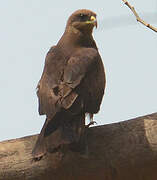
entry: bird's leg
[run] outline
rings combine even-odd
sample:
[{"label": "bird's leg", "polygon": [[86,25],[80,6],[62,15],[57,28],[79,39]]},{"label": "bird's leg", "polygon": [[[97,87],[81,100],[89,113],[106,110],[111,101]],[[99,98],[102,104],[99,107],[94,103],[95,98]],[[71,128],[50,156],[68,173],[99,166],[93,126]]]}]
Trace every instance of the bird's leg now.
[{"label": "bird's leg", "polygon": [[97,124],[97,122],[95,121],[93,121],[93,114],[89,113],[89,115],[88,113],[90,121],[88,125],[86,125],[86,128],[88,128],[92,125]]}]

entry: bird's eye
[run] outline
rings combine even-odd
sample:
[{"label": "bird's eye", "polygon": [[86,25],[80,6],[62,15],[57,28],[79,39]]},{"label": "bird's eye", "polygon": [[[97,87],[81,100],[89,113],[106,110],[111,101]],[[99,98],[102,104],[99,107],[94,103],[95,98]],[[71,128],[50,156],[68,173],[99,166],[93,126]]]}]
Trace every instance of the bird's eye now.
[{"label": "bird's eye", "polygon": [[83,15],[81,12],[80,17],[84,17],[84,13]]},{"label": "bird's eye", "polygon": [[87,20],[87,15],[81,13],[79,16],[81,21],[83,21]]}]

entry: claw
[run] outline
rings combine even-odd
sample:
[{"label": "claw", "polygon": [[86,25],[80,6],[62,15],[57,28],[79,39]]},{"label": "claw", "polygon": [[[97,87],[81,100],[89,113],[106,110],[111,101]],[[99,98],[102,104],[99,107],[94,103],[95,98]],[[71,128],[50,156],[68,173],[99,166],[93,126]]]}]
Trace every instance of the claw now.
[{"label": "claw", "polygon": [[95,121],[91,121],[87,126],[86,124],[86,128],[88,128],[92,125],[97,124],[97,122]]}]

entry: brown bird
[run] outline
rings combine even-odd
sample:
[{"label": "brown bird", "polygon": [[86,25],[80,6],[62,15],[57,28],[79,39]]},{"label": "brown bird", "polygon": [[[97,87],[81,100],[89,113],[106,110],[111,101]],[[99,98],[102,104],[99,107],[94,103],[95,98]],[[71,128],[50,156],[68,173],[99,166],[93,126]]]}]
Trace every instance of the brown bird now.
[{"label": "brown bird", "polygon": [[[59,41],[56,46],[51,47],[46,57],[44,69],[40,80],[37,87],[37,94],[39,102],[39,115],[46,115],[46,121],[38,137],[38,139],[32,153],[34,158],[41,158],[47,152],[52,152],[65,145],[74,145],[80,142],[84,139],[85,129],[85,114],[88,113],[92,119],[93,115],[99,111],[105,87],[105,74],[103,64],[95,42],[93,38],[92,33],[94,26],[97,26],[96,14],[90,10],[82,9],[75,12],[69,17],[64,34]],[[81,146],[76,146],[80,152],[81,150]]]}]

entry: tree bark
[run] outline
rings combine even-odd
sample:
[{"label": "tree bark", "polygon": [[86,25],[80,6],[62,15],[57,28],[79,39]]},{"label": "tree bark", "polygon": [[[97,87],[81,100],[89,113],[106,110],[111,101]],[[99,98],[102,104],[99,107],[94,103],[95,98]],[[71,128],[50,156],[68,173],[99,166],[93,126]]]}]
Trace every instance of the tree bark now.
[{"label": "tree bark", "polygon": [[67,149],[53,153],[49,153],[40,160],[36,161],[32,160],[31,152],[37,138],[37,135],[24,137],[22,138],[0,142],[0,180],[156,180],[157,178],[157,113],[153,114],[149,115],[118,123],[117,123],[89,128],[88,133],[88,144],[89,150],[88,157],[76,152],[73,152]]}]

